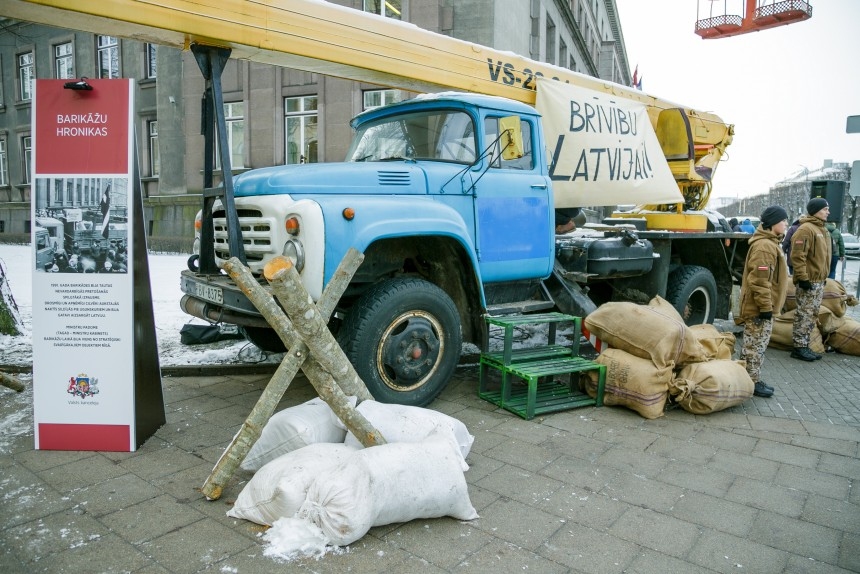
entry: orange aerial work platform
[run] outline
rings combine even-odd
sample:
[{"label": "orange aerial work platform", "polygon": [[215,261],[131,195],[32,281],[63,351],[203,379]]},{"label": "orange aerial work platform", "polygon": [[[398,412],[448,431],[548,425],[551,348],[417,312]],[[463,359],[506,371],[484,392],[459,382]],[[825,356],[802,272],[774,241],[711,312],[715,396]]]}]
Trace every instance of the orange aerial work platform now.
[{"label": "orange aerial work platform", "polygon": [[812,16],[812,7],[809,2],[802,0],[783,0],[779,1],[771,0],[769,4],[766,0],[745,0],[745,15],[733,14],[729,13],[727,0],[723,1],[723,13],[714,15],[713,11],[715,2],[711,0],[711,15],[707,18],[696,20],[695,33],[705,39],[723,38],[763,30],[807,20]]}]

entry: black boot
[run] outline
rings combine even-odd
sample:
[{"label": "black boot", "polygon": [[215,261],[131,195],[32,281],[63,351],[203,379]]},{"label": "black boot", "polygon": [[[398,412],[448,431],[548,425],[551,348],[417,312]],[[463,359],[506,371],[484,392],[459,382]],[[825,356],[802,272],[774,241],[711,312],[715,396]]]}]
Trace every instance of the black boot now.
[{"label": "black boot", "polygon": [[792,358],[799,359],[804,361],[811,362],[817,360],[821,358],[820,356],[814,353],[807,347],[795,347],[790,355]]},{"label": "black boot", "polygon": [[768,387],[761,382],[756,382],[754,389],[754,395],[761,397],[771,397],[774,393],[774,389]]},{"label": "black boot", "polygon": [[759,384],[763,386],[765,388],[771,391],[775,390],[773,389],[775,388],[771,386],[762,381],[760,381],[756,384]]}]

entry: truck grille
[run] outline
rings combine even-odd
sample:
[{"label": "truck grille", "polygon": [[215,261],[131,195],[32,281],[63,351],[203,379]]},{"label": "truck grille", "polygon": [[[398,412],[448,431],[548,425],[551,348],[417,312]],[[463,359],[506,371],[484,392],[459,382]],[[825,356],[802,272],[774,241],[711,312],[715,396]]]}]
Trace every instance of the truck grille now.
[{"label": "truck grille", "polygon": [[[253,262],[262,262],[267,256],[274,255],[272,243],[272,235],[273,221],[269,218],[264,218],[259,210],[242,209],[238,211],[239,221],[242,234],[246,258],[249,264]],[[214,247],[216,259],[225,261],[230,258],[227,222],[224,210],[218,210],[213,213],[214,235]]]}]

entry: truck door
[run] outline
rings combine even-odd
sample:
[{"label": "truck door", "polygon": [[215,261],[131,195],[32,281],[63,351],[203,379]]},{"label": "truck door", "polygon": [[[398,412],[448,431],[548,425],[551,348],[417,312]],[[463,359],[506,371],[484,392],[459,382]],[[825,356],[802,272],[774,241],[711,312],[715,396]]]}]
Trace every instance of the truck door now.
[{"label": "truck door", "polygon": [[500,117],[487,117],[484,121],[484,147],[494,143],[484,160],[490,165],[470,174],[475,182],[476,230],[479,262],[484,282],[492,282],[548,276],[552,268],[554,236],[551,230],[553,219],[551,188],[544,169],[538,164],[534,146],[535,125],[529,120],[521,119],[524,154],[520,159],[502,160],[498,141]]}]

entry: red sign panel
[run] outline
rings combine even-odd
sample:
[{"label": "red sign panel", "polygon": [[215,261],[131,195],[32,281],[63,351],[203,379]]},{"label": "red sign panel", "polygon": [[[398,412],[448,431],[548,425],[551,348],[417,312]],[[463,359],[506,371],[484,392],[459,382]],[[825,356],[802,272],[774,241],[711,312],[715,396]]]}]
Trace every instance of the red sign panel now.
[{"label": "red sign panel", "polygon": [[128,173],[129,111],[129,95],[130,83],[111,80],[86,80],[93,90],[63,89],[68,80],[37,80],[37,90],[39,104],[36,108],[35,134],[38,151],[36,155],[35,171],[39,174],[115,174]]}]

